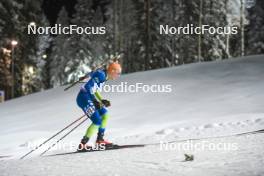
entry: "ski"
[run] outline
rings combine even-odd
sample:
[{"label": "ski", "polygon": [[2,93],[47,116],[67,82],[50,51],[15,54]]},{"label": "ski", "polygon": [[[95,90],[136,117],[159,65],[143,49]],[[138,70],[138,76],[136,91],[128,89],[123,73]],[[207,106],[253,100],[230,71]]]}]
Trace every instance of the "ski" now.
[{"label": "ski", "polygon": [[[93,149],[85,151],[76,151],[64,153],[60,153],[56,154],[46,155],[47,156],[54,156],[65,155],[81,153],[94,152],[101,151],[114,150],[118,149],[133,148],[143,147],[147,146],[160,145],[160,143],[147,143],[149,144],[145,144],[129,145],[118,145],[114,144],[113,146],[109,147],[108,146],[105,150]],[[235,136],[246,135],[262,133],[264,133],[264,129],[262,129],[260,130],[253,131],[242,133],[236,134],[223,136],[211,137],[198,138],[182,139],[172,141],[168,141],[168,143],[182,142],[192,140],[196,141],[197,140],[202,140],[215,138],[219,138]],[[187,159],[189,160],[190,158],[188,157]]]},{"label": "ski", "polygon": [[114,144],[114,145],[106,147],[105,149],[93,148],[91,148],[87,150],[76,151],[64,153],[60,153],[56,154],[46,155],[47,156],[52,156],[67,155],[80,153],[95,152],[103,151],[114,150],[120,149],[131,148],[137,148],[146,146],[144,144],[130,145],[118,145]]}]

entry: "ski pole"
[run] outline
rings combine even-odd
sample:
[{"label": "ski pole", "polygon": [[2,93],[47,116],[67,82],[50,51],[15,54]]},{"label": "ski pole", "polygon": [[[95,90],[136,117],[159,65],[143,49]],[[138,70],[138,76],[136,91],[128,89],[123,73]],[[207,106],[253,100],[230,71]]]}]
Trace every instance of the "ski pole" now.
[{"label": "ski pole", "polygon": [[86,121],[89,117],[88,117],[83,120],[77,125],[68,132],[54,143],[47,149],[43,152],[39,155],[41,156],[51,149],[52,148],[67,136],[72,132],[78,127]]},{"label": "ski pole", "polygon": [[55,137],[68,128],[77,122],[85,116],[86,116],[85,114],[83,115],[68,125],[58,132],[52,136],[42,143],[27,153],[20,158],[21,159],[25,158],[27,156],[42,146]]}]

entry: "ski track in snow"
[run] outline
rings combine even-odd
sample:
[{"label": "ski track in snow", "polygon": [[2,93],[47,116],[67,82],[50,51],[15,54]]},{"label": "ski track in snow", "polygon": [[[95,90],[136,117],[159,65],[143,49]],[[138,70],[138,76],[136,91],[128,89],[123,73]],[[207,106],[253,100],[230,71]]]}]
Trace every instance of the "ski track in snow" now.
[{"label": "ski track in snow", "polygon": [[[224,143],[237,145],[237,150],[185,150],[181,149],[173,150],[161,150],[159,145],[152,145],[141,148],[126,149],[61,156],[45,157],[37,156],[55,140],[50,142],[41,149],[33,153],[26,160],[17,159],[30,150],[29,146],[33,143],[38,145],[81,115],[81,110],[75,105],[75,97],[78,91],[78,86],[66,92],[62,91],[64,87],[49,90],[20,98],[0,104],[0,138],[1,142],[0,149],[0,176],[27,175],[111,175],[115,176],[124,175],[204,175],[221,175],[256,176],[264,175],[264,153],[263,149],[264,143],[264,133],[236,136],[234,135],[264,129],[264,81],[260,81],[264,78],[264,63],[263,56],[251,56],[245,58],[206,63],[192,64],[171,68],[125,75],[115,83],[126,82],[130,84],[141,82],[147,84],[172,84],[172,92],[156,94],[148,93],[114,93],[102,94],[105,98],[113,101],[110,111],[111,118],[108,125],[106,137],[119,144],[142,144],[177,141],[171,144],[177,145],[184,144],[189,141],[179,141],[186,139],[202,139],[190,141],[196,144],[207,142],[214,144]],[[89,122],[76,130],[60,143],[65,144],[74,143],[73,148],[68,147],[64,150],[53,149],[46,154],[62,153],[75,150]],[[194,154],[194,161],[183,162],[185,153]]]},{"label": "ski track in snow", "polygon": [[[237,150],[231,151],[189,150],[191,151],[175,150],[161,150],[159,146],[148,146],[143,148],[125,149],[109,151],[105,151],[92,153],[84,153],[72,155],[59,156],[35,158],[24,160],[16,160],[0,161],[0,170],[3,176],[15,175],[20,176],[36,174],[42,176],[49,174],[50,175],[63,175],[67,176],[76,175],[111,175],[115,176],[122,175],[151,175],[155,176],[162,175],[181,175],[185,176],[200,175],[226,175],[238,176],[245,175],[263,175],[264,171],[263,167],[264,161],[264,155],[263,151],[264,139],[263,141],[264,133],[259,134],[220,138],[206,140],[212,143],[219,143],[221,142],[237,144]],[[190,153],[194,154],[194,161],[184,162],[184,153]],[[195,141],[195,143],[204,142],[204,140],[200,141]]]}]

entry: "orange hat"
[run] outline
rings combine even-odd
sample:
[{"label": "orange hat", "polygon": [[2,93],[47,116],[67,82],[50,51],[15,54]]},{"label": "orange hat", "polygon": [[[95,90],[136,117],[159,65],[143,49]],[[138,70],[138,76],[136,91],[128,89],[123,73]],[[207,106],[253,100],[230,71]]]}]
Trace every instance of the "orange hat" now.
[{"label": "orange hat", "polygon": [[121,65],[116,61],[117,62],[112,62],[108,65],[107,70],[107,72],[111,74],[112,73],[116,73],[120,74],[122,70]]}]

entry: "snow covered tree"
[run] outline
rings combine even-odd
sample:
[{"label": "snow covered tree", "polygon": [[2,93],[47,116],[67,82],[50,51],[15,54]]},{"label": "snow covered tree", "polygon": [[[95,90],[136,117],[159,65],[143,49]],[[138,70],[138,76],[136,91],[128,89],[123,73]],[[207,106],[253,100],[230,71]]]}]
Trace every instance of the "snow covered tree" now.
[{"label": "snow covered tree", "polygon": [[[66,82],[71,82],[78,79],[78,77],[84,74],[89,71],[91,66],[95,64],[96,56],[97,53],[100,52],[100,48],[97,48],[98,45],[93,45],[96,44],[92,42],[97,35],[88,35],[84,33],[85,34],[75,34],[71,35],[68,41],[69,42],[68,53],[68,61],[65,67],[65,71],[64,73],[66,74],[67,78]],[[93,26],[93,19],[95,15],[95,12],[92,1],[82,0],[78,0],[76,6],[75,5],[76,13],[71,21],[72,24],[83,27],[89,26]]]},{"label": "snow covered tree", "polygon": [[[51,46],[52,41],[52,37],[49,35],[39,35],[36,42],[37,48],[35,58],[36,67],[35,72],[36,72],[35,77],[35,81],[41,90],[44,89],[50,88],[49,80],[50,80],[49,62],[50,62],[51,58],[47,53]],[[45,16],[43,15],[41,20],[41,24],[44,26],[49,26],[49,23]]]},{"label": "snow covered tree", "polygon": [[246,28],[246,34],[248,42],[247,43],[247,54],[263,54],[264,52],[264,32],[263,34],[264,28],[264,2],[261,0],[256,0],[256,5],[249,9],[248,10],[249,25]]},{"label": "snow covered tree", "polygon": [[[203,24],[209,24],[210,26],[217,27],[228,27],[227,16],[227,11],[226,7],[227,5],[227,1],[223,1],[211,0],[209,1],[204,1],[204,8],[203,12],[204,16],[203,20]],[[228,37],[224,34],[216,34],[218,33],[213,34],[206,33],[203,37],[203,56],[205,61],[207,61],[219,59],[223,59],[227,56],[226,49],[226,37]]]},{"label": "snow covered tree", "polygon": [[145,1],[138,0],[130,3],[125,7],[124,14],[122,14],[122,24],[121,29],[123,29],[125,35],[122,37],[125,38],[123,44],[125,45],[123,48],[125,61],[124,62],[127,66],[127,70],[128,72],[141,70],[145,70],[163,67],[170,65],[166,62],[171,56],[168,46],[169,46],[169,41],[166,37],[159,34],[159,24],[165,24],[168,22],[166,17],[167,13],[165,13],[168,6],[165,6],[166,2],[158,0],[154,1],[145,0]]},{"label": "snow covered tree", "polygon": [[[72,59],[68,56],[68,51],[71,49],[68,40],[69,42],[69,35],[63,34],[61,34],[54,37],[53,44],[52,52],[49,58],[47,58],[47,73],[51,76],[47,76],[51,78],[50,79],[46,81],[49,82],[52,87],[60,86],[61,85],[65,84],[67,79],[67,75],[65,72],[65,67],[67,66],[67,62]],[[60,12],[58,16],[58,18],[56,24],[60,24],[63,26],[61,27],[69,26],[69,19],[67,11],[66,11],[65,7],[63,7]]]},{"label": "snow covered tree", "polygon": [[[180,50],[179,52],[184,61],[182,62],[186,63],[190,63],[198,61],[198,35],[187,35],[181,34],[180,39]],[[199,26],[200,3],[200,1],[186,1],[182,0],[178,3],[181,3],[182,12],[180,16],[179,26],[187,26],[187,24],[192,24],[195,26]],[[201,42],[203,43],[203,39]],[[203,53],[200,54],[203,55]]]},{"label": "snow covered tree", "polygon": [[1,25],[0,30],[0,42],[1,46],[6,48],[11,49],[11,40],[16,40],[18,43],[14,49],[15,77],[14,81],[16,89],[15,96],[19,96],[24,94],[25,89],[32,91],[40,90],[41,87],[35,85],[33,81],[31,85],[24,84],[26,76],[24,71],[30,66],[36,69],[37,65],[36,54],[39,48],[38,41],[40,36],[36,35],[27,35],[27,27],[32,21],[36,25],[42,25],[43,14],[41,10],[41,5],[42,1],[26,0],[15,0],[13,1],[0,1],[0,21]]}]

